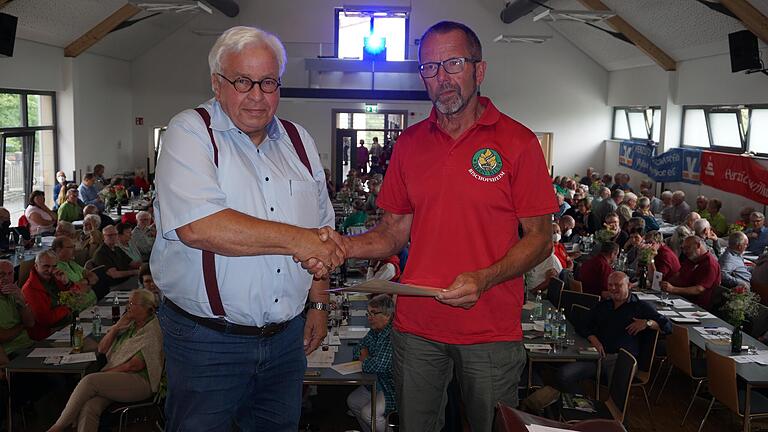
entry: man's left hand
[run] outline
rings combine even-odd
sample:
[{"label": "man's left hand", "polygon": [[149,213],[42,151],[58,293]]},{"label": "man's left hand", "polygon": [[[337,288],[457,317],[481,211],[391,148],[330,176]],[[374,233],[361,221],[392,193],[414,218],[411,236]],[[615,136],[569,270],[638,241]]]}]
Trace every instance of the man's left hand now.
[{"label": "man's left hand", "polygon": [[436,297],[438,301],[453,306],[469,309],[476,304],[483,292],[487,291],[489,288],[487,279],[478,272],[467,272],[459,275],[449,287],[445,289]]},{"label": "man's left hand", "polygon": [[18,301],[24,301],[23,296],[21,290],[16,283],[12,283],[4,285],[0,288],[0,293],[14,297]]},{"label": "man's left hand", "polygon": [[307,313],[305,326],[303,343],[305,355],[308,355],[318,348],[327,335],[327,326],[328,314],[327,312],[315,309],[310,309]]},{"label": "man's left hand", "polygon": [[626,327],[627,333],[633,336],[639,333],[647,328],[647,322],[646,320],[634,318],[632,323]]}]

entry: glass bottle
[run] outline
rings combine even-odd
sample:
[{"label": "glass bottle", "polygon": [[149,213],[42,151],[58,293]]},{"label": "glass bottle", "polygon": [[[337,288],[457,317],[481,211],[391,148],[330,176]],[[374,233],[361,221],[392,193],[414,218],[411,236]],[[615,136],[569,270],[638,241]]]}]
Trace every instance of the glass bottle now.
[{"label": "glass bottle", "polygon": [[97,306],[94,310],[92,326],[92,332],[93,336],[97,338],[101,336],[102,326],[102,318]]},{"label": "glass bottle", "polygon": [[117,293],[114,294],[116,294],[113,300],[111,314],[112,312],[112,319],[115,323],[116,322],[120,319],[120,305]]},{"label": "glass bottle", "polygon": [[73,352],[78,353],[82,350],[83,344],[83,339],[84,334],[82,325],[79,316],[76,321],[73,339]]}]

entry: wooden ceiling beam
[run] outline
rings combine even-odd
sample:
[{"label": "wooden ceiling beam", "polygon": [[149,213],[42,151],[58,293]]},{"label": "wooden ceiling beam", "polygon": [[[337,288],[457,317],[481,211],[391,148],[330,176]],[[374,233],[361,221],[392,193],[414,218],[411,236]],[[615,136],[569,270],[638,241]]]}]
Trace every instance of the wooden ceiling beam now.
[{"label": "wooden ceiling beam", "polygon": [[13,0],[0,0],[0,9],[1,9],[6,5],[12,1]]},{"label": "wooden ceiling beam", "polygon": [[[614,30],[623,34],[642,51],[658,64],[664,71],[672,71],[676,70],[676,61],[617,14],[606,21]],[[611,9],[604,4],[601,0],[579,0],[581,4],[590,10],[597,11],[610,11]]]},{"label": "wooden ceiling beam", "polygon": [[768,18],[757,9],[745,0],[721,0],[719,2],[739,18],[748,30],[749,30],[768,45]]},{"label": "wooden ceiling beam", "polygon": [[127,20],[139,13],[142,9],[137,6],[130,3],[127,3],[112,14],[80,37],[68,45],[65,49],[65,57],[76,57],[85,51],[93,45],[105,37],[108,33]]}]

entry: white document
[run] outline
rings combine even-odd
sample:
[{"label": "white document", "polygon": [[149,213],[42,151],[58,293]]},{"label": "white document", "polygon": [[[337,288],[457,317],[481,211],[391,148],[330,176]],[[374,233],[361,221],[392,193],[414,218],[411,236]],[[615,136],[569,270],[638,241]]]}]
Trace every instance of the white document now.
[{"label": "white document", "polygon": [[639,300],[648,301],[658,301],[659,297],[653,294],[645,293],[639,292],[641,293],[636,293],[636,295]]},{"label": "white document", "polygon": [[686,300],[682,299],[672,299],[671,302],[672,306],[676,308],[677,309],[690,308],[694,308],[694,305]]},{"label": "white document", "polygon": [[335,346],[341,345],[340,337],[338,335],[334,335],[330,333],[329,333],[326,337],[323,343],[323,344]]},{"label": "white document", "polygon": [[72,347],[61,347],[59,348],[36,348],[28,354],[28,357],[32,358],[39,357],[37,358],[54,357],[61,357],[70,354]]},{"label": "white document", "polygon": [[657,312],[661,315],[669,317],[672,316],[679,316],[677,312],[673,310],[658,310]]},{"label": "white document", "polygon": [[340,339],[362,339],[368,333],[369,329],[359,326],[340,326],[339,328],[338,335]]},{"label": "white document", "polygon": [[572,430],[570,429],[564,429],[539,425],[526,425],[527,428],[529,432],[572,432]]},{"label": "white document", "polygon": [[695,311],[693,312],[680,312],[681,315],[688,318],[701,319],[714,319],[718,318],[714,315],[706,311]]},{"label": "white document", "polygon": [[66,355],[61,358],[60,364],[70,364],[87,362],[96,361],[96,352],[87,352],[83,353],[72,354]]},{"label": "white document", "polygon": [[692,324],[693,323],[700,323],[700,320],[692,318],[678,317],[671,317],[670,320],[676,323]]},{"label": "white document", "polygon": [[551,345],[547,344],[526,343],[524,346],[526,349],[534,351],[547,351],[551,350]]},{"label": "white document", "polygon": [[660,292],[661,290],[660,284],[664,275],[660,272],[656,271],[653,276],[652,289],[653,291]]},{"label": "white document", "polygon": [[362,361],[353,361],[351,362],[343,363],[331,366],[331,368],[337,372],[342,375],[347,375],[357,373],[362,373]]},{"label": "white document", "polygon": [[335,351],[330,350],[324,351],[321,349],[317,349],[308,356],[307,357],[307,368],[326,368],[331,367],[335,359]]},{"label": "white document", "polygon": [[530,331],[534,330],[535,324],[531,323],[522,323],[521,326],[522,327],[522,331]]}]

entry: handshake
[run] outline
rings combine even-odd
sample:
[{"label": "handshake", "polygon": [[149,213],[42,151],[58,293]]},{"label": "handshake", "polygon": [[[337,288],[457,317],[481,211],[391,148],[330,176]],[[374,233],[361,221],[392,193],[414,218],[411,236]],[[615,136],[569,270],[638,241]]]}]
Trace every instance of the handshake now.
[{"label": "handshake", "polygon": [[348,256],[350,243],[350,239],[342,236],[333,229],[327,226],[316,229],[308,229],[306,238],[297,246],[296,251],[293,257],[294,261],[301,264],[303,268],[309,272],[316,279],[325,279],[336,268],[343,264]]}]

